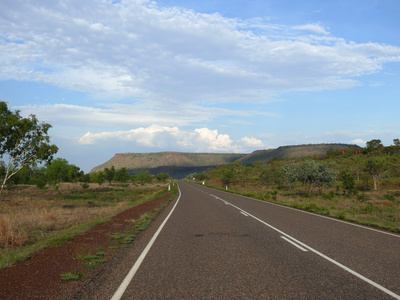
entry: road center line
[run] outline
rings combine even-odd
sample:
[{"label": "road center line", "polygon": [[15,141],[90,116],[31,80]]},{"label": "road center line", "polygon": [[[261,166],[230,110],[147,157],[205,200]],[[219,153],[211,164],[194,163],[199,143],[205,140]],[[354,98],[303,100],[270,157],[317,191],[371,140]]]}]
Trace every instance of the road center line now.
[{"label": "road center line", "polygon": [[119,287],[111,299],[112,300],[117,300],[121,299],[122,296],[135,275],[141,264],[157,238],[163,228],[175,209],[181,197],[181,192],[178,183],[177,184],[179,192],[179,196],[174,206],[166,218],[160,226],[141,254]]},{"label": "road center line", "polygon": [[263,224],[279,233],[283,236],[291,240],[321,257],[327,260],[332,263],[348,272],[362,280],[375,287],[396,299],[400,300],[400,295],[396,294],[393,292],[373,281],[360,274],[329,257],[316,250],[309,246],[299,241],[291,236],[271,225],[258,218],[257,217],[225,200],[214,195],[209,194],[218,200],[222,201],[227,202],[233,207],[244,213]]},{"label": "road center line", "polygon": [[299,249],[305,252],[309,251],[308,250],[304,248],[292,241],[286,237],[285,236],[281,236],[281,238],[288,242]]}]

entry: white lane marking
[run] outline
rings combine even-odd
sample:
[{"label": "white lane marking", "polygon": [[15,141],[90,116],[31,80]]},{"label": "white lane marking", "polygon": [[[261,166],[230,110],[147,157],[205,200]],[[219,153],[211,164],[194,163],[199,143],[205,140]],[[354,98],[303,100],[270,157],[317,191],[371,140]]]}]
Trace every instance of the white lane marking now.
[{"label": "white lane marking", "polygon": [[[280,204],[269,202],[262,200],[238,194],[234,194],[234,195],[243,197],[252,200],[257,201],[263,203],[267,205],[272,205],[296,211],[302,213],[309,214],[313,216],[327,219],[332,221],[339,222],[344,224],[361,228],[367,230],[373,231],[375,232],[400,238],[399,234],[392,233],[380,230],[365,226],[366,225],[361,225],[347,221],[345,221],[335,218],[322,215],[314,213],[299,209],[294,208]],[[218,197],[214,195],[215,198],[218,199]],[[206,187],[207,188],[212,190],[212,188]],[[226,193],[225,191],[221,191],[221,192]]]},{"label": "white lane marking", "polygon": [[[299,241],[293,237],[280,230],[249,213],[241,208],[236,206],[231,203],[228,203],[233,207],[253,218],[263,224],[267,226],[276,231],[282,235],[290,239],[305,248],[311,251],[332,263],[348,272],[362,280],[366,282],[398,300],[400,300],[400,295],[398,295],[384,287],[351,269],[340,263],[327,256],[307,245]],[[219,200],[227,202],[227,201],[220,198],[219,199],[215,196]]]},{"label": "white lane marking", "polygon": [[284,236],[281,236],[281,238],[293,245],[301,250],[305,252],[308,252],[308,250],[302,247],[289,239]]},{"label": "white lane marking", "polygon": [[181,196],[181,192],[178,184],[177,182],[179,192],[179,196],[174,206],[166,218],[160,226],[141,254],[127,275],[111,299],[112,300],[120,300],[125,291],[128,286],[135,275],[141,264],[160,233],[166,223],[172,214],[180,200]]},{"label": "white lane marking", "polygon": [[247,217],[249,215],[247,214],[242,211],[240,213]]}]

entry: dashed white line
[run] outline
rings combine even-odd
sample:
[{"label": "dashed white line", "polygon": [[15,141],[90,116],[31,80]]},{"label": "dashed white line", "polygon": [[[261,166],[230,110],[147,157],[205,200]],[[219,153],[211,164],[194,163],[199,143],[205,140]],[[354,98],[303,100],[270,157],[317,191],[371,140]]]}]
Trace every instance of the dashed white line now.
[{"label": "dashed white line", "polygon": [[284,236],[281,236],[281,238],[293,245],[299,249],[305,252],[308,252],[308,250],[302,247],[289,239]]},{"label": "dashed white line", "polygon": [[289,243],[289,239],[298,245],[295,246],[300,246],[316,254],[332,263],[348,272],[362,280],[382,291],[396,299],[400,300],[400,295],[396,294],[393,292],[373,281],[351,269],[342,264],[327,256],[307,245],[301,242],[289,235],[273,226],[258,218],[237,206],[234,205],[225,200],[214,195],[210,195],[221,201],[228,202],[230,206],[235,208],[253,218],[263,224],[276,231],[282,235],[282,238],[286,237],[285,241],[286,239]]}]

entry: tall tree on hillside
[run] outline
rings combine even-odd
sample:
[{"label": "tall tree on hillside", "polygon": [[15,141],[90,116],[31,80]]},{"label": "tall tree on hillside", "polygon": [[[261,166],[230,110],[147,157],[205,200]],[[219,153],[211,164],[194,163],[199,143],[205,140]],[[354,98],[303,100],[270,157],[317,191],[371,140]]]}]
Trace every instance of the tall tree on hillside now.
[{"label": "tall tree on hillside", "polygon": [[43,162],[49,162],[53,159],[53,155],[58,152],[58,147],[54,145],[50,144],[50,138],[48,135],[48,131],[52,126],[46,123],[39,123],[38,119],[34,115],[24,118],[20,115],[18,110],[14,111],[9,110],[6,102],[0,102],[0,159],[5,155],[9,160],[7,165],[5,174],[2,180],[0,191],[0,195],[7,181],[21,170],[25,166]]}]

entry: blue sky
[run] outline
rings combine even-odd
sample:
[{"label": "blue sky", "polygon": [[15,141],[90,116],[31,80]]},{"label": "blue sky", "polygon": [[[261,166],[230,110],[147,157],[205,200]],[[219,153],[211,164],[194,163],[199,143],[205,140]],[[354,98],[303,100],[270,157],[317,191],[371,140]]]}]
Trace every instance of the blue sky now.
[{"label": "blue sky", "polygon": [[115,153],[173,151],[198,152],[240,152],[245,153],[287,145],[315,143],[353,143],[364,147],[366,141],[377,138],[389,146],[395,138],[400,138],[400,86],[400,17],[400,0],[273,1],[262,0],[215,0],[211,1],[169,0],[150,1],[144,0],[87,0],[41,1],[5,0],[0,2],[0,100],[7,101],[11,109],[19,109],[23,115],[35,114],[39,120],[52,124],[51,139],[61,149],[57,155],[87,171],[111,158]]}]

